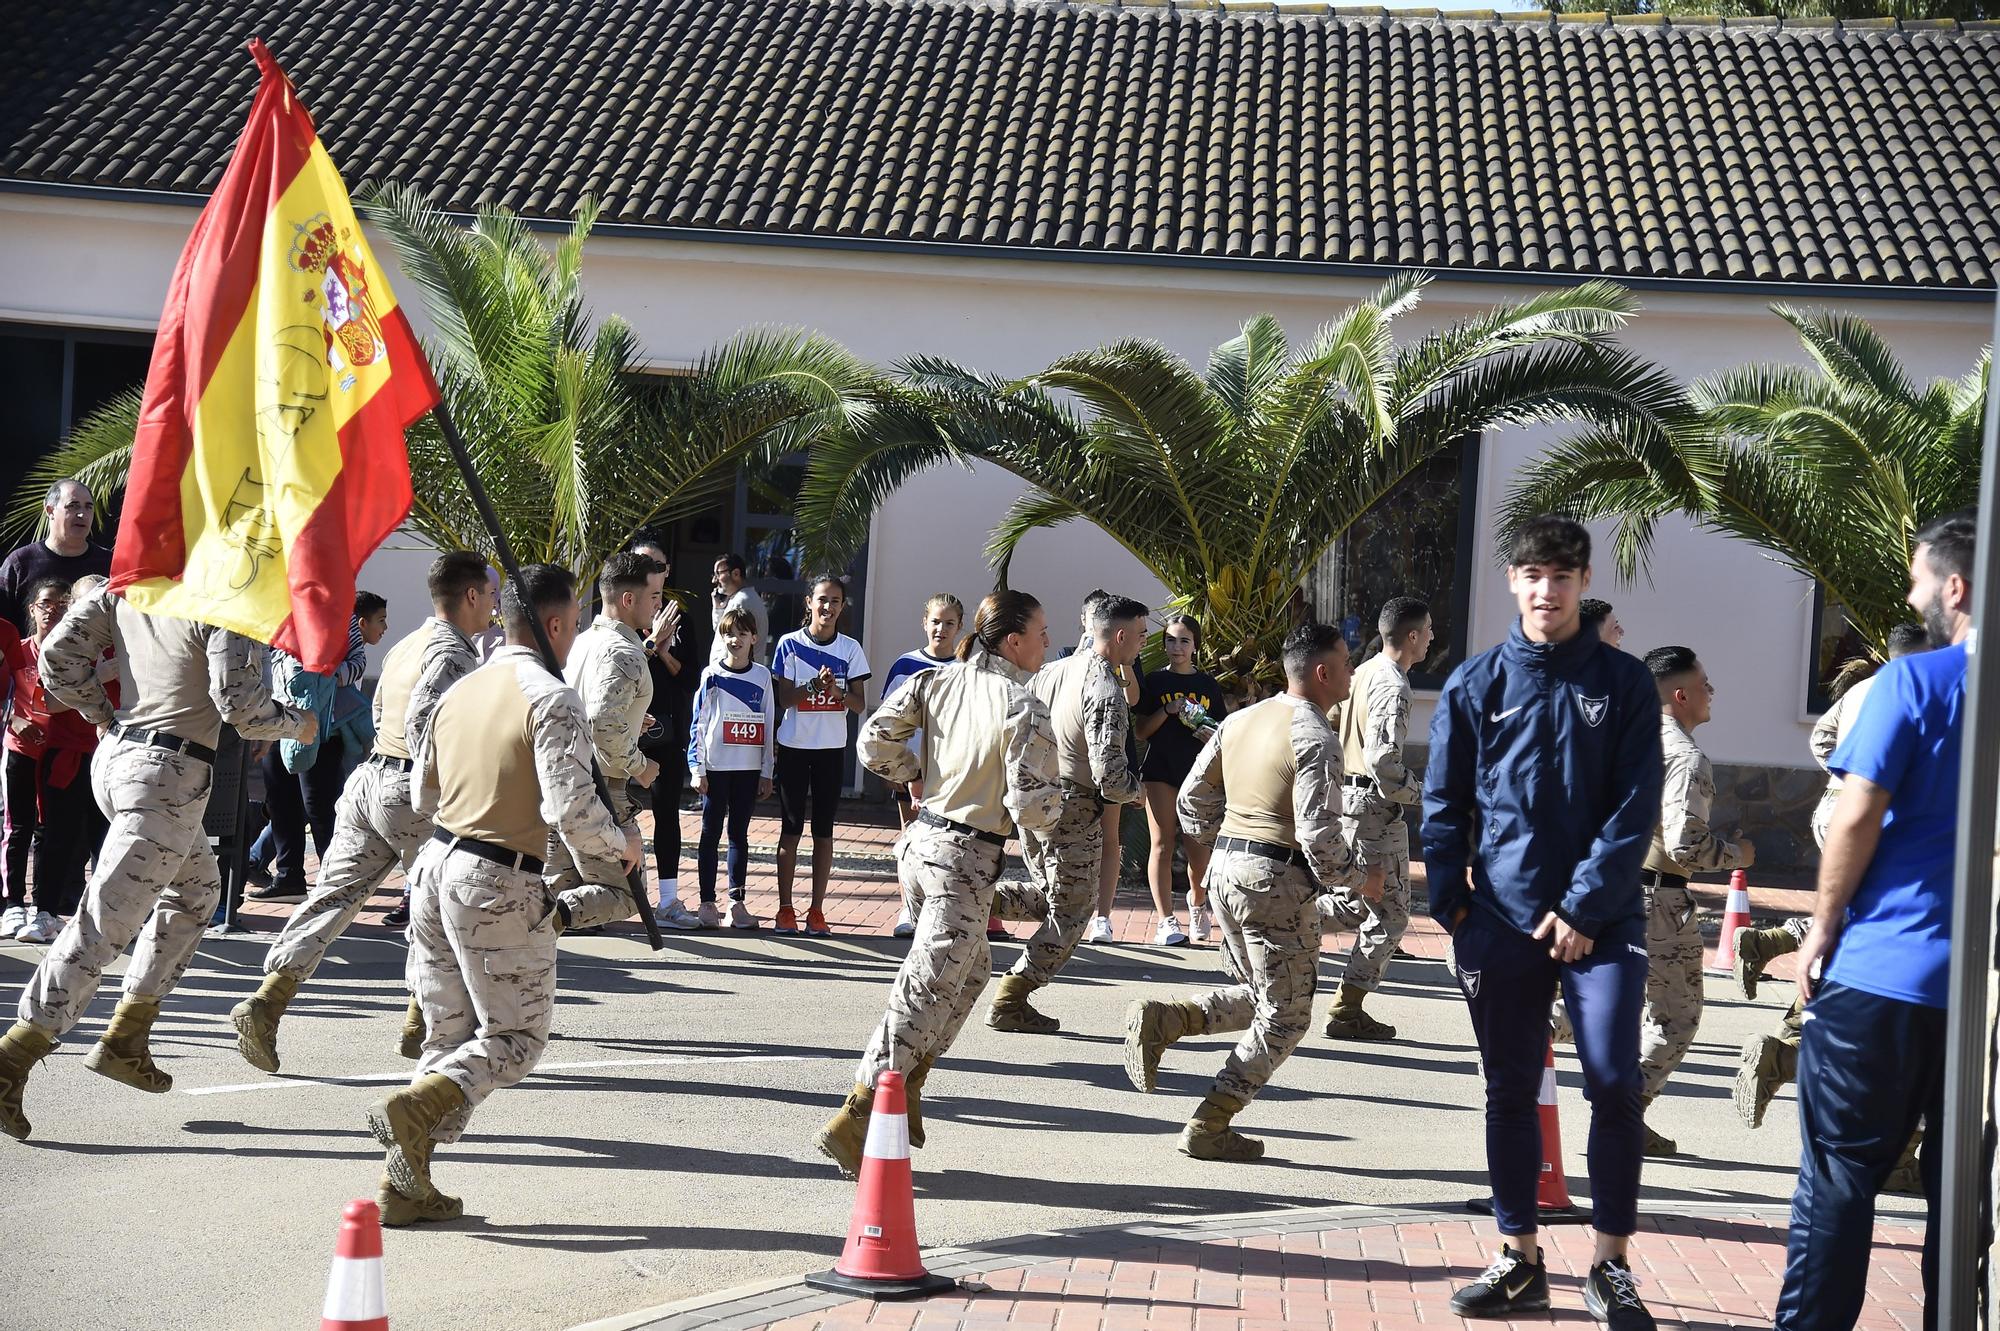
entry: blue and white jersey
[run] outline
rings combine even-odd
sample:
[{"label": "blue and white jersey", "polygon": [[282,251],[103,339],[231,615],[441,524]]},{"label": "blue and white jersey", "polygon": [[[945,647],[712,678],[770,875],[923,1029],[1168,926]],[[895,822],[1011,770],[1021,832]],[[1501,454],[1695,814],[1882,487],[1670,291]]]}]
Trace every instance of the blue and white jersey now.
[{"label": "blue and white jersey", "polygon": [[[906,680],[953,662],[953,657],[934,657],[924,648],[902,654],[894,661],[886,673],[880,700],[885,703],[893,692]],[[922,729],[918,728],[906,742],[911,752],[921,756]]]},{"label": "blue and white jersey", "polygon": [[688,765],[691,777],[698,779],[706,771],[758,771],[767,779],[773,774],[775,719],[775,693],[769,669],[753,661],[741,671],[732,670],[725,664],[705,668],[695,693],[688,749]]},{"label": "blue and white jersey", "polygon": [[858,641],[837,632],[831,642],[821,643],[812,638],[808,630],[801,628],[779,638],[770,666],[771,674],[805,691],[783,714],[776,737],[778,744],[795,749],[840,749],[848,745],[848,708],[835,694],[810,687],[823,667],[831,670],[836,686],[844,695],[869,677],[870,667]]}]

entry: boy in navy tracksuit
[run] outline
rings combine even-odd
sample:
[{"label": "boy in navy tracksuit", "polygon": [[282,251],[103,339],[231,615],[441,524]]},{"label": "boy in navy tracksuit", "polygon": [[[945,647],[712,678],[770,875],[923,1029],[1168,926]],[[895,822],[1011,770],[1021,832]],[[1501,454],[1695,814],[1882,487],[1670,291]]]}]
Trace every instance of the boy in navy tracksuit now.
[{"label": "boy in navy tracksuit", "polygon": [[1634,1229],[1643,1137],[1639,1043],[1647,964],[1640,872],[1659,813],[1663,777],[1657,690],[1642,661],[1604,645],[1578,612],[1589,582],[1590,538],[1579,523],[1545,515],[1524,526],[1510,553],[1508,575],[1521,615],[1508,640],[1455,669],[1441,694],[1432,724],[1422,834],[1432,916],[1453,934],[1453,949],[1487,1080],[1486,1138],[1501,1255],[1477,1281],[1454,1295],[1452,1310],[1464,1316],[1504,1317],[1548,1307],[1548,1283],[1536,1239],[1538,1178],[1542,1159],[1538,1100],[1548,1036],[1547,1013],[1559,983],[1567,1002],[1592,1111],[1588,1158],[1597,1246],[1585,1291],[1586,1308],[1619,1331],[1653,1328],[1625,1258]]}]

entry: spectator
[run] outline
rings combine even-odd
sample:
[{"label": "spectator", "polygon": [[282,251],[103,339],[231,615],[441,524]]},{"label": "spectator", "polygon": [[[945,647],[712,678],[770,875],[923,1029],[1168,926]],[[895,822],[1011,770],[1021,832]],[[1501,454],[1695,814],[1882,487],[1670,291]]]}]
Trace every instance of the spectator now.
[{"label": "spectator", "polygon": [[724,645],[724,661],[704,669],[696,691],[687,754],[693,784],[702,797],[702,825],[697,862],[702,926],[715,927],[718,848],[726,828],[731,929],[755,929],[757,922],[746,909],[748,826],[757,800],[772,793],[776,697],[771,671],[754,661],[757,625],[748,607],[737,606],[723,611],[717,632]]},{"label": "spectator", "polygon": [[[1175,807],[1178,792],[1206,740],[1226,712],[1220,682],[1196,666],[1201,641],[1199,623],[1186,613],[1167,616],[1161,636],[1167,665],[1142,679],[1140,700],[1134,711],[1134,730],[1147,745],[1141,769],[1151,842],[1148,878],[1159,919],[1155,944],[1176,946],[1209,940],[1210,918],[1203,879],[1209,857],[1209,848],[1181,831]],[[1172,905],[1173,861],[1177,843],[1187,857],[1190,933],[1182,930]]]},{"label": "spectator", "polygon": [[752,615],[756,627],[758,647],[769,640],[768,610],[762,597],[749,582],[744,558],[740,554],[728,553],[718,558],[713,567],[712,626],[717,631],[710,647],[709,662],[712,666],[725,659],[725,650],[721,641],[720,624],[722,615],[730,609],[742,608]]},{"label": "spectator", "polygon": [[781,829],[777,860],[778,913],[773,926],[776,933],[799,932],[791,899],[799,842],[809,818],[812,831],[812,890],[804,932],[822,937],[830,933],[822,910],[831,873],[835,822],[850,740],[848,715],[866,713],[864,684],[871,671],[860,644],[837,629],[846,608],[845,586],[839,578],[828,575],[814,579],[808,595],[806,624],[779,639],[770,668],[782,717],[776,738],[775,779],[780,802]]},{"label": "spectator", "polygon": [[[337,804],[348,772],[349,736],[356,735],[355,725],[368,726],[366,738],[373,742],[367,704],[342,706],[343,690],[356,697],[367,669],[366,647],[380,640],[387,630],[386,603],[377,593],[358,592],[355,615],[350,622],[348,655],[330,676],[311,672],[288,652],[272,651],[273,695],[320,718],[316,738],[310,745],[283,739],[266,752],[261,764],[269,826],[268,861],[253,853],[250,877],[260,881],[245,895],[261,901],[303,900],[307,889],[304,867],[305,838],[309,829],[316,855],[324,857],[330,843]],[[365,747],[354,747],[356,760],[365,755]]]},{"label": "spectator", "polygon": [[1600,642],[1615,649],[1621,649],[1623,628],[1611,604],[1597,598],[1585,598],[1580,603],[1579,608],[1581,621],[1584,626],[1595,628]]},{"label": "spectator", "polygon": [[44,509],[47,532],[42,540],[21,546],[0,562],[0,612],[21,634],[31,631],[26,599],[31,588],[45,579],[57,579],[66,588],[85,575],[110,575],[112,551],[89,540],[94,520],[93,496],[81,481],[66,478],[52,485],[46,495]]},{"label": "spectator", "polygon": [[[700,673],[694,666],[678,600],[669,592],[643,643],[653,687],[653,699],[639,743],[641,754],[660,768],[648,794],[654,819],[653,846],[658,878],[656,921],[664,927],[686,929],[718,927],[719,918],[711,901],[702,912],[690,912],[679,902],[678,865],[681,852],[681,800],[688,773],[686,739],[691,719],[691,697]],[[629,551],[657,560],[666,571],[666,583],[671,586],[671,567],[662,538],[650,532],[641,532],[629,543]]]},{"label": "spectator", "polygon": [[[1917,533],[1908,596],[1937,649],[1893,659],[1876,674],[1867,701],[1826,766],[1843,784],[1826,832],[1811,929],[1798,950],[1798,984],[1807,1001],[1798,1060],[1798,1106],[1802,1146],[1784,1281],[1775,1323],[1781,1331],[1853,1327],[1862,1306],[1874,1226],[1874,1199],[1921,1119],[1941,1138],[1959,782],[1976,532],[1972,511],[1935,519]],[[1918,1161],[1929,1214],[1922,1263],[1927,1328],[1935,1325],[1941,1168],[1939,1152],[1927,1144]]]}]

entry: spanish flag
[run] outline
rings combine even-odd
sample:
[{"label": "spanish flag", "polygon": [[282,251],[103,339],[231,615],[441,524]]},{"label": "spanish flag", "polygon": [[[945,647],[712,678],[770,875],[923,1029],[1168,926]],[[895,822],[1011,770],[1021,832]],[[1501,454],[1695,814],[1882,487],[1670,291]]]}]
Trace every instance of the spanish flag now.
[{"label": "spanish flag", "polygon": [[154,345],[113,560],[112,588],[140,609],[222,626],[287,650],[313,670],[330,671],[345,657],[359,566],[407,515],[413,497],[403,432],[440,398],[431,372],[357,221],[347,191],[287,77],[261,42],[249,43],[262,75],[245,130],[176,267]]}]

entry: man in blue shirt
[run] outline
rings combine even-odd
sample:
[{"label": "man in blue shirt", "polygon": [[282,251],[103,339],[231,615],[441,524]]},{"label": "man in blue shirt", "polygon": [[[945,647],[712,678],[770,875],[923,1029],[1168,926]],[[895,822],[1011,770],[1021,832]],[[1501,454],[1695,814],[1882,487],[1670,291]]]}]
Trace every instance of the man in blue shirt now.
[{"label": "man in blue shirt", "polygon": [[1570,519],[1543,515],[1524,526],[1510,551],[1508,578],[1521,615],[1508,640],[1455,669],[1440,695],[1431,730],[1422,833],[1432,916],[1452,932],[1455,964],[1469,1007],[1487,1084],[1486,1143],[1501,1254],[1476,1282],[1455,1294],[1451,1309],[1460,1316],[1504,1318],[1549,1308],[1547,1275],[1536,1240],[1542,1147],[1538,1102],[1547,1050],[1549,1009],[1559,984],[1564,994],[1593,1111],[1588,1152],[1596,1248],[1585,1286],[1586,1308],[1617,1331],[1651,1331],[1654,1321],[1637,1294],[1626,1251],[1636,1226],[1643,1132],[1639,1039],[1647,972],[1646,912],[1639,874],[1659,816],[1663,776],[1658,692],[1645,664],[1602,643],[1579,609],[1590,580],[1590,535]]},{"label": "man in blue shirt", "polygon": [[[1802,1154],[1776,1326],[1783,1331],[1853,1327],[1862,1306],[1877,1192],[1922,1117],[1930,1127],[1919,1165],[1930,1215],[1924,1251],[1925,1327],[1934,1327],[1941,1158],[1932,1144],[1943,1139],[1944,1073],[1956,825],[1975,535],[1975,514],[1967,511],[1933,520],[1917,533],[1908,597],[1938,649],[1893,660],[1878,673],[1858,716],[1827,765],[1843,781],[1823,849],[1813,924],[1799,951],[1799,986],[1808,999],[1797,1068]],[[1813,966],[1830,957],[1815,980]]]}]

